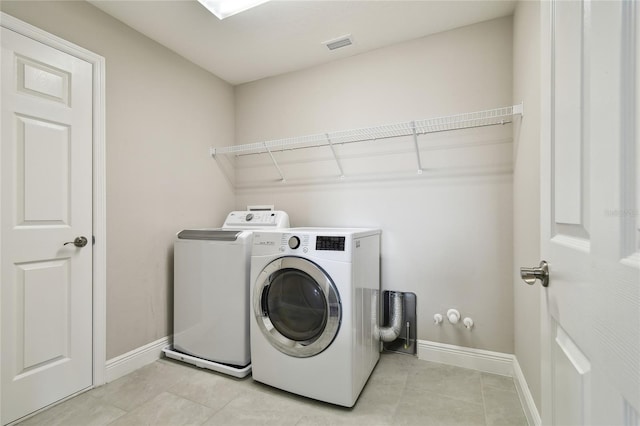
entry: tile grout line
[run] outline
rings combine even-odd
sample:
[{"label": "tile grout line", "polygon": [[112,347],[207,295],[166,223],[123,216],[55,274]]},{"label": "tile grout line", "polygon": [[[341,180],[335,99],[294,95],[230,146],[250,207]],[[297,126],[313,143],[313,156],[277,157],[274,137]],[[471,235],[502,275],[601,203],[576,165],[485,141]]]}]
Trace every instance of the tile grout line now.
[{"label": "tile grout line", "polygon": [[519,412],[522,416],[525,426],[528,422],[524,409],[524,408],[516,387],[515,379],[512,379],[514,388],[512,389],[506,389],[502,387],[498,386],[493,386],[489,384],[485,384],[484,380],[482,381],[483,385],[482,392],[485,403],[485,413],[487,424],[487,426],[491,426],[488,417],[486,403],[485,394],[485,390],[493,391],[501,394],[515,397],[517,403],[516,405]]},{"label": "tile grout line", "polygon": [[482,398],[483,404],[482,403],[484,416],[486,426],[489,426],[486,403],[484,388],[484,378],[481,373],[480,376],[481,390],[480,388]]},{"label": "tile grout line", "polygon": [[[236,397],[228,401],[222,406],[216,410],[214,408],[191,399],[182,395],[177,394],[168,389],[164,392],[170,393],[170,394],[183,399],[210,409],[215,410],[210,416],[201,423],[201,425],[208,422],[211,419],[220,412],[228,405],[233,401],[241,396],[236,396]],[[173,387],[176,385],[172,386]]]}]

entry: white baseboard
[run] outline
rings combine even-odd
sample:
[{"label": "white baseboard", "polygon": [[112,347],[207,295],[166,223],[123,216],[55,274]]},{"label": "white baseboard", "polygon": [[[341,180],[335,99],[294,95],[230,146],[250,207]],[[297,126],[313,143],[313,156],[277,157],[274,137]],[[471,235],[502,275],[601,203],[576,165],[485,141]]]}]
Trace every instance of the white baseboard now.
[{"label": "white baseboard", "polygon": [[471,369],[484,372],[513,377],[516,389],[528,422],[529,426],[541,426],[541,419],[523,373],[517,360],[514,355],[434,342],[418,340],[418,358],[424,360]]},{"label": "white baseboard", "polygon": [[115,380],[161,358],[163,348],[171,344],[170,337],[167,336],[114,358],[107,360],[105,369],[106,381],[107,383]]},{"label": "white baseboard", "polygon": [[514,382],[528,422],[529,426],[540,426],[542,423],[541,418],[530,391],[523,373],[517,360],[514,356]]},{"label": "white baseboard", "polygon": [[421,340],[418,340],[418,358],[424,360],[435,362],[501,375],[512,377],[514,376],[514,355],[446,344]]}]

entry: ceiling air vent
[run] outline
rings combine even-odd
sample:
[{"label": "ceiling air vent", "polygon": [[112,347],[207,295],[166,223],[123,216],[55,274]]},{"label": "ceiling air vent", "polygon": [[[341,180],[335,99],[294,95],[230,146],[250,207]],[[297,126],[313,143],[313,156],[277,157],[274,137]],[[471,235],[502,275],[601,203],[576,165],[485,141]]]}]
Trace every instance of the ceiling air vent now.
[{"label": "ceiling air vent", "polygon": [[337,38],[323,42],[322,44],[326,45],[327,48],[332,51],[341,48],[348,46],[353,44],[351,34],[347,34]]}]

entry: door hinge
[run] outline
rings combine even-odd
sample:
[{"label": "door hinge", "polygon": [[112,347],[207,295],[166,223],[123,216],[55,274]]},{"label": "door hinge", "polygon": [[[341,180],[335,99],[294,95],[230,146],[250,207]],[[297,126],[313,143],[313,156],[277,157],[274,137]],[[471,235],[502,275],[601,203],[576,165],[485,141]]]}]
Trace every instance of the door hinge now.
[{"label": "door hinge", "polygon": [[95,236],[92,236],[92,245],[95,245],[95,240],[96,242]]}]

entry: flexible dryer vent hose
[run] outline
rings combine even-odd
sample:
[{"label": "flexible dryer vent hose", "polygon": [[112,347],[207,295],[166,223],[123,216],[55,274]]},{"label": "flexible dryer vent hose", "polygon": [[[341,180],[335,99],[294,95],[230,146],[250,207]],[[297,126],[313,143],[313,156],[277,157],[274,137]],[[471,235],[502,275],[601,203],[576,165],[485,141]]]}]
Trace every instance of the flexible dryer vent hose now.
[{"label": "flexible dryer vent hose", "polygon": [[395,340],[399,337],[402,328],[403,312],[403,293],[399,292],[390,292],[390,319],[388,327],[379,327],[379,333],[380,339],[384,342],[391,342]]}]

